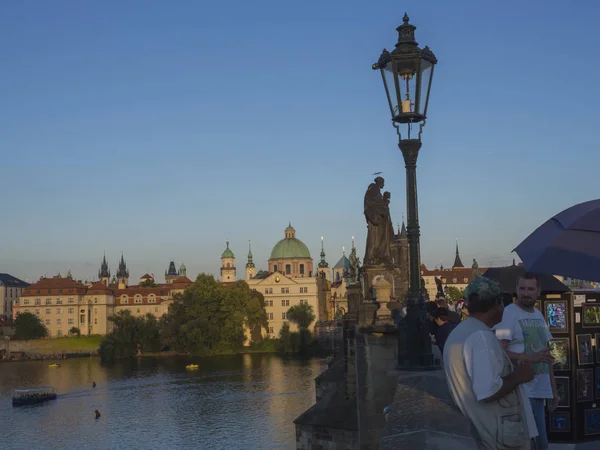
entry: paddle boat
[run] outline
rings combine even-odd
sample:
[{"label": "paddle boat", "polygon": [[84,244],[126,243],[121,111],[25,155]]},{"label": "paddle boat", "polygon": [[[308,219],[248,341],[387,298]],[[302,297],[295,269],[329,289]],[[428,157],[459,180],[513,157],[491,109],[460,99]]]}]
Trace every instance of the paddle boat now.
[{"label": "paddle boat", "polygon": [[38,387],[40,388],[24,389],[15,389],[13,392],[12,402],[13,406],[31,405],[57,399],[57,395],[53,387]]},{"label": "paddle boat", "polygon": [[195,364],[190,364],[186,366],[186,369],[189,370],[195,370],[199,369],[199,365]]},{"label": "paddle boat", "polygon": [[48,367],[53,368],[57,368],[62,366],[58,363],[52,363],[48,365],[50,366]]}]

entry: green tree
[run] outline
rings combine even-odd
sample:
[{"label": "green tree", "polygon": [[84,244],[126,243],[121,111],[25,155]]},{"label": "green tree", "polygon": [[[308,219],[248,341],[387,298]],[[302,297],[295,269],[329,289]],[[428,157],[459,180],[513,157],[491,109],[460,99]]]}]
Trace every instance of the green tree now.
[{"label": "green tree", "polygon": [[19,312],[15,319],[15,332],[14,339],[21,340],[40,339],[48,336],[48,331],[38,316],[30,312]]},{"label": "green tree", "polygon": [[159,323],[155,316],[148,314],[144,316],[138,317],[133,316],[129,310],[123,310],[108,318],[113,324],[113,331],[101,342],[100,349],[100,356],[105,361],[136,356],[138,345],[142,352],[158,352],[161,348]]},{"label": "green tree", "polygon": [[80,337],[81,333],[80,329],[77,327],[73,327],[69,330],[69,334],[79,337]]},{"label": "green tree", "polygon": [[448,300],[455,302],[459,300],[463,297],[465,293],[465,289],[460,289],[454,286],[449,286],[447,296]]},{"label": "green tree", "polygon": [[291,322],[296,324],[300,330],[308,330],[311,324],[315,319],[314,311],[312,306],[305,303],[303,304],[295,305],[289,308],[287,312],[287,319]]},{"label": "green tree", "polygon": [[146,288],[150,288],[157,287],[157,285],[153,278],[147,278],[138,285],[141,287]]},{"label": "green tree", "polygon": [[279,342],[280,340],[279,350],[284,353],[296,353],[300,351],[300,337],[299,333],[295,332],[291,332],[289,322],[285,321],[282,326],[279,333]]}]

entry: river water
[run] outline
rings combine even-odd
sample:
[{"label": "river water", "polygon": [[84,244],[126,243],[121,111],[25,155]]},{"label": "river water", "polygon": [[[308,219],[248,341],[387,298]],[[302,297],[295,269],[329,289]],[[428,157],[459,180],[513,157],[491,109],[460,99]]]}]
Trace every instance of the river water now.
[{"label": "river water", "polygon": [[[142,358],[104,367],[97,358],[83,358],[63,360],[60,368],[50,368],[47,361],[0,363],[0,448],[7,449],[171,449],[183,448],[208,449],[295,449],[295,431],[293,420],[315,402],[313,379],[325,369],[326,361],[321,359],[304,360],[284,358],[268,354],[205,358]],[[12,388],[54,386],[59,395],[57,400],[34,406],[12,407],[11,400]],[[186,371],[185,364],[199,363],[199,371]],[[100,410],[101,418],[95,420],[94,409]],[[98,387],[91,388],[94,380]]]}]

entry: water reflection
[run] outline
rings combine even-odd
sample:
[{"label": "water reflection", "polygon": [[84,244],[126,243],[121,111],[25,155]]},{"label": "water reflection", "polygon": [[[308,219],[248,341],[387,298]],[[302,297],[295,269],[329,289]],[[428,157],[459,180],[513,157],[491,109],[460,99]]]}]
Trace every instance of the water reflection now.
[{"label": "water reflection", "polygon": [[[131,448],[274,449],[295,448],[295,432],[292,420],[314,403],[314,378],[324,370],[325,361],[288,359],[273,355],[241,355],[232,357],[206,358],[143,358],[103,367],[96,358],[64,360],[60,368],[51,368],[43,361],[0,364],[0,420],[4,443],[11,443],[7,448],[22,449],[110,449]],[[58,400],[30,407],[12,408],[11,403],[12,388],[54,385],[59,395]],[[199,363],[199,371],[185,371],[185,364]],[[94,419],[95,408],[103,415],[98,421]],[[94,380],[98,387],[91,388]]]}]

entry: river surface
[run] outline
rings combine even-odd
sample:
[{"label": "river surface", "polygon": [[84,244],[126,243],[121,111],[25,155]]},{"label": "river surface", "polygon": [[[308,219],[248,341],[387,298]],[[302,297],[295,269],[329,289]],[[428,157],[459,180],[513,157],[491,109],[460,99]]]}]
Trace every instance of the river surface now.
[{"label": "river surface", "polygon": [[[153,358],[147,357],[103,367],[98,358],[82,358],[63,360],[60,368],[49,368],[49,361],[0,363],[0,448],[5,449],[173,449],[181,448],[216,449],[295,449],[295,429],[292,420],[315,403],[314,378],[326,368],[324,359],[301,360],[284,358],[269,354],[205,358]],[[59,395],[57,400],[33,406],[12,407],[11,400],[12,389],[53,385]],[[185,371],[185,365],[194,362],[201,367],[196,371]],[[100,410],[101,418],[95,420],[94,409]],[[91,388],[95,380],[97,387]]]}]

